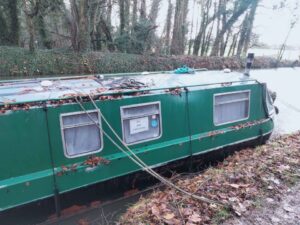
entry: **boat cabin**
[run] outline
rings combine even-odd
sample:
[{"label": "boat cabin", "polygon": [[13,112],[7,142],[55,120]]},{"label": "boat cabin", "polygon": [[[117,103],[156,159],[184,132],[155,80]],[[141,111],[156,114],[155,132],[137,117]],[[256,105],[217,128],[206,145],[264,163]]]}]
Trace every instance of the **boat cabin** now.
[{"label": "boat cabin", "polygon": [[124,146],[128,147],[148,166],[157,167],[173,161],[185,158],[263,137],[267,137],[273,132],[273,104],[265,85],[241,73],[231,72],[197,70],[192,74],[178,74],[171,72],[159,72],[153,73],[101,75],[4,81],[0,82],[0,206],[0,211],[97,183],[141,170],[140,166],[134,162],[125,154]]}]

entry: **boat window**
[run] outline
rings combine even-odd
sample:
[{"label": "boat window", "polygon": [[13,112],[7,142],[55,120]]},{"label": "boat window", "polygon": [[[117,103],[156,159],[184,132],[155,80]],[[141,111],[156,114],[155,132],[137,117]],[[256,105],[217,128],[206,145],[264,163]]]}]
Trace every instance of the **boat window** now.
[{"label": "boat window", "polygon": [[63,114],[61,116],[61,128],[65,154],[68,158],[72,158],[99,152],[102,148],[102,133],[99,128],[101,125],[101,121],[99,117],[99,111],[88,111],[89,117],[86,112]]},{"label": "boat window", "polygon": [[250,91],[244,91],[240,92],[236,92],[217,94],[214,97],[214,124],[217,125],[221,125],[229,123],[231,123],[243,120],[248,119],[249,115],[250,103]]},{"label": "boat window", "polygon": [[160,138],[162,133],[161,123],[161,119],[160,102],[153,102],[155,103],[150,103],[121,107],[121,113],[123,133],[123,139],[126,144],[135,144],[144,142]]}]

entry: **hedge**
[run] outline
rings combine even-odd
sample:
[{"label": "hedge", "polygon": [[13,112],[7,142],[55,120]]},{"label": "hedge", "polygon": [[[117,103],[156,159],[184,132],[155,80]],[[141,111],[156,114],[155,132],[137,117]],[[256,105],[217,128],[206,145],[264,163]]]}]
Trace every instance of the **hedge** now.
[{"label": "hedge", "polygon": [[[222,69],[226,67],[233,69],[243,69],[245,64],[245,59],[234,57],[227,58],[221,57],[206,57],[184,56],[167,56],[145,55],[138,55],[122,53],[89,52],[80,54],[67,50],[39,50],[32,55],[27,49],[1,46],[0,49],[0,76],[2,79],[7,78],[27,77],[50,76],[88,74],[123,73],[149,71],[155,71],[172,70],[185,65],[193,68]],[[283,61],[276,65],[276,59],[265,57],[257,57],[254,64],[254,68],[273,68],[277,66],[282,67],[300,66],[299,61]]]}]

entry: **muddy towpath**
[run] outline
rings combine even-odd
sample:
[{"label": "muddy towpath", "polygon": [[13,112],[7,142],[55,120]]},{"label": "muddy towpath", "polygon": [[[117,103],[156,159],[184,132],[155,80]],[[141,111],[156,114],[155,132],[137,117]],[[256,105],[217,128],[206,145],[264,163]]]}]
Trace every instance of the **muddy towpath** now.
[{"label": "muddy towpath", "polygon": [[266,198],[260,207],[246,214],[245,216],[238,218],[237,217],[230,219],[221,225],[250,225],[254,224],[267,225],[273,224],[274,225],[300,225],[300,184],[298,184],[292,188],[287,190],[285,194],[281,196],[277,196],[270,198]]},{"label": "muddy towpath", "polygon": [[246,224],[299,224],[300,194],[300,186],[299,182],[300,174],[300,133],[278,137],[267,144],[253,149],[250,148],[237,152],[220,163],[215,167],[207,169],[205,172],[178,180],[174,183],[187,191],[214,201],[216,203],[209,203],[197,200],[177,192],[170,188],[161,189],[141,198],[138,202],[128,209],[126,213],[121,217],[120,224],[185,224],[189,225],[204,224],[219,224],[223,223],[227,225]]}]

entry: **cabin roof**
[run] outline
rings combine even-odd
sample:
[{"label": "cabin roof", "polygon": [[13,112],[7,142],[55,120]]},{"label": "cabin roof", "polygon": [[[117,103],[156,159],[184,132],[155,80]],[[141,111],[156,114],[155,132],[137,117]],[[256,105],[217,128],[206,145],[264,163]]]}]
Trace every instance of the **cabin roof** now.
[{"label": "cabin roof", "polygon": [[149,90],[152,91],[161,91],[167,89],[181,87],[206,88],[204,89],[220,86],[224,86],[224,84],[239,85],[246,83],[256,82],[256,81],[238,72],[225,73],[222,71],[203,71],[197,70],[195,74],[175,74],[171,72],[167,72],[134,74],[122,74],[112,75],[112,74],[103,76],[99,75],[56,78],[48,78],[21,80],[9,81],[4,81],[0,82],[0,105],[9,104],[13,104],[44,101],[62,99],[66,99],[78,94],[104,95],[122,92],[123,93]]}]

